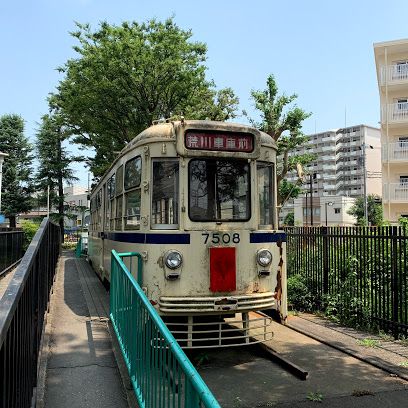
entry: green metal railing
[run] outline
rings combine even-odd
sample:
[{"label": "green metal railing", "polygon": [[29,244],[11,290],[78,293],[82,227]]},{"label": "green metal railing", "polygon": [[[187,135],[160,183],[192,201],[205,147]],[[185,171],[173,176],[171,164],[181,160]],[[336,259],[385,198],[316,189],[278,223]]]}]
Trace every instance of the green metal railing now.
[{"label": "green metal railing", "polygon": [[76,258],[80,258],[82,254],[82,238],[81,236],[77,243],[76,249],[75,250],[75,254]]},{"label": "green metal railing", "polygon": [[[141,288],[143,265],[142,258],[139,253],[128,253],[120,254],[112,250],[110,294],[110,317],[122,351],[136,396],[141,407],[165,407],[176,408],[221,407],[160,317],[145,295]],[[121,259],[125,257],[138,257],[137,282]]]}]

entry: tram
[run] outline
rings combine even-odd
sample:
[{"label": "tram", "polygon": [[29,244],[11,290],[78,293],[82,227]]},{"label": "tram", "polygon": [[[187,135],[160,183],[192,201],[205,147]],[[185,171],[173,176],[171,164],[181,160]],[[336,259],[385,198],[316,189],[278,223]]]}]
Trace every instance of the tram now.
[{"label": "tram", "polygon": [[269,316],[261,311],[272,311],[284,321],[287,316],[285,234],[277,229],[276,192],[276,144],[270,136],[253,128],[239,124],[209,121],[193,121],[182,119],[154,124],[142,132],[125,146],[91,194],[91,218],[89,232],[88,260],[102,280],[110,281],[111,249],[121,252],[139,251],[143,257],[143,291],[184,348],[242,345],[270,339]]}]

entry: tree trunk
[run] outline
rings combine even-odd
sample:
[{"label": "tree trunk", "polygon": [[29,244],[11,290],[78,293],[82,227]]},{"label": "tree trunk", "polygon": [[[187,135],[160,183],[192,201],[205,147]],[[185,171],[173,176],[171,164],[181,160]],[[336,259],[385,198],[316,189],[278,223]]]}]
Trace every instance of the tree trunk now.
[{"label": "tree trunk", "polygon": [[10,215],[9,217],[8,215],[9,223],[9,227],[12,228],[16,228],[16,216],[14,215]]}]

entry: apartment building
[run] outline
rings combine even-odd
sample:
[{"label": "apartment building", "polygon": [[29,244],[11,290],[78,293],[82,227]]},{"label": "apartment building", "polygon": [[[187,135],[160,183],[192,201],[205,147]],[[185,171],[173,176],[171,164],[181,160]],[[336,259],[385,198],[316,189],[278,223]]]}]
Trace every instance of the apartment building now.
[{"label": "apartment building", "polygon": [[76,185],[72,185],[64,187],[64,200],[65,204],[69,207],[69,211],[73,217],[69,218],[67,217],[64,221],[66,226],[71,228],[76,227],[89,226],[89,199],[88,190],[84,187]]},{"label": "apartment building", "polygon": [[408,217],[408,39],[374,43],[374,50],[381,109],[381,138],[382,150],[383,200],[384,218],[394,223],[401,217]]},{"label": "apartment building", "polygon": [[[381,152],[380,129],[361,124],[309,135],[309,142],[303,147],[298,149],[294,154],[312,153],[317,155],[316,160],[306,169],[309,176],[306,177],[306,182],[303,186],[305,190],[303,197],[310,193],[310,181],[312,182],[313,208],[304,208],[302,212],[313,211],[313,225],[322,225],[326,222],[321,215],[325,215],[324,202],[337,202],[342,213],[348,211],[344,204],[350,205],[350,200],[339,199],[342,197],[354,198],[371,194],[381,195]],[[295,212],[295,203],[293,200],[283,207],[280,213],[280,221],[283,222],[285,216],[290,212]],[[297,177],[294,173],[288,180],[292,182],[296,182]],[[334,217],[336,222],[348,217]],[[301,202],[306,204],[306,199]],[[296,201],[297,205],[300,201]]]}]

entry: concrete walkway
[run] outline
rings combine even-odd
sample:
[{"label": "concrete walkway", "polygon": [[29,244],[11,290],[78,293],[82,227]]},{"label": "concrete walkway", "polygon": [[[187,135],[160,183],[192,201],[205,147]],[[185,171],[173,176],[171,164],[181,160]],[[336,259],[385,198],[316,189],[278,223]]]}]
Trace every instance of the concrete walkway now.
[{"label": "concrete walkway", "polygon": [[77,260],[72,252],[64,252],[60,259],[46,329],[46,339],[42,357],[42,367],[40,371],[40,376],[43,380],[43,387],[39,387],[38,394],[38,406],[50,408],[81,408],[85,407],[112,408],[127,408],[128,404],[118,368],[112,348],[111,339],[108,328],[108,319],[109,301],[108,296],[101,283],[86,263],[82,260]]}]

